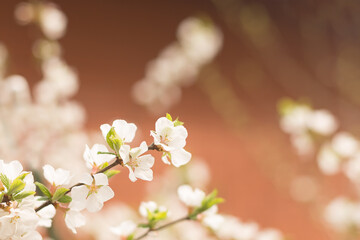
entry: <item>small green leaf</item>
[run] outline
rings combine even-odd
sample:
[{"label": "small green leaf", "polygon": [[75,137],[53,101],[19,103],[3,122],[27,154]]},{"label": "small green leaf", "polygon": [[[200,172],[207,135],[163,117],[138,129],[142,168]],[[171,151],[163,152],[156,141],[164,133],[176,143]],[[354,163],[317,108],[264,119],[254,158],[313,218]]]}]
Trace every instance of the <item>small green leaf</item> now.
[{"label": "small green leaf", "polygon": [[175,126],[180,126],[184,125],[184,122],[179,121],[178,118],[174,121],[174,126],[177,127]]},{"label": "small green leaf", "polygon": [[63,196],[59,199],[56,201],[63,203],[69,203],[73,200],[72,199],[70,196],[66,195]]},{"label": "small green leaf", "polygon": [[1,181],[6,188],[8,190],[10,187],[10,179],[5,175],[1,173],[0,176]]},{"label": "small green leaf", "polygon": [[115,153],[109,152],[104,152],[98,151],[97,154],[104,154],[113,155],[117,155]]},{"label": "small green leaf", "polygon": [[54,194],[52,198],[52,201],[56,201],[63,197],[69,190],[69,189],[61,187],[57,189]]},{"label": "small green leaf", "polygon": [[15,179],[11,184],[9,189],[7,193],[9,195],[16,194],[24,189],[26,185],[23,181],[19,179]]},{"label": "small green leaf", "polygon": [[168,113],[166,113],[166,118],[171,121],[173,121],[171,115]]},{"label": "small green leaf", "polygon": [[104,174],[109,178],[110,178],[119,173],[121,172],[118,170],[111,169],[104,172]]},{"label": "small green leaf", "polygon": [[159,212],[155,214],[154,213],[154,218],[158,221],[163,220],[167,218],[167,211],[162,211],[164,212]]},{"label": "small green leaf", "polygon": [[21,192],[13,196],[13,199],[17,201],[20,201],[25,198],[31,195],[33,195],[37,192],[33,191],[24,191],[22,192]]},{"label": "small green leaf", "polygon": [[16,179],[23,180],[24,180],[24,178],[31,172],[27,172],[23,173],[16,178]]},{"label": "small green leaf", "polygon": [[117,154],[119,152],[120,148],[122,145],[123,144],[122,141],[116,132],[113,126],[108,133],[106,137],[106,140],[110,148],[114,150]]},{"label": "small green leaf", "polygon": [[102,169],[108,166],[110,164],[107,162],[104,163],[99,166],[99,169]]},{"label": "small green leaf", "polygon": [[0,192],[0,201],[1,203],[3,199],[5,194],[4,192]]},{"label": "small green leaf", "polygon": [[49,199],[53,198],[52,197],[51,193],[50,192],[46,186],[39,182],[35,182],[36,185],[45,196]]},{"label": "small green leaf", "polygon": [[45,196],[40,196],[42,197],[37,198],[37,201],[48,201],[49,199],[49,198]]}]

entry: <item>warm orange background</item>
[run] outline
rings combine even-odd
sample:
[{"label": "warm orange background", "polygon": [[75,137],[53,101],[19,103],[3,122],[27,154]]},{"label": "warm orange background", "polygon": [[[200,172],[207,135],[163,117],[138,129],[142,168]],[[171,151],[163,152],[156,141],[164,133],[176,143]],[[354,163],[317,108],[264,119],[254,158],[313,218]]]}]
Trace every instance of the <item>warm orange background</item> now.
[{"label": "warm orange background", "polygon": [[[188,150],[207,161],[212,171],[211,187],[216,187],[227,202],[220,207],[223,212],[233,214],[245,221],[257,221],[264,227],[276,227],[292,239],[327,240],[331,236],[319,217],[320,208],[307,204],[296,203],[289,195],[289,180],[296,174],[318,174],[314,162],[302,163],[291,147],[288,136],[279,130],[276,103],[282,97],[308,97],[317,108],[328,108],[337,115],[345,128],[359,132],[356,122],[360,114],[358,102],[334,87],[334,66],[340,41],[348,36],[354,43],[358,43],[359,29],[351,14],[336,5],[336,1],[263,1],[268,10],[282,42],[259,49],[236,24],[229,24],[231,19],[218,1],[193,0],[189,1],[144,1],[126,0],[87,1],[83,0],[69,1],[55,1],[68,16],[69,21],[67,34],[61,41],[65,54],[66,61],[77,69],[82,84],[76,99],[85,106],[88,114],[88,129],[97,129],[100,124],[120,118],[137,124],[148,141],[147,132],[152,129],[157,118],[133,102],[130,91],[132,84],[143,77],[146,64],[158,54],[160,50],[175,40],[176,27],[184,18],[200,13],[207,13],[220,27],[224,34],[224,48],[215,61],[216,67],[227,81],[239,104],[233,119],[227,122],[219,109],[228,107],[227,98],[216,98],[220,107],[216,107],[210,99],[214,95],[203,90],[206,80],[184,89],[181,103],[171,108],[170,113],[185,122],[189,132]],[[22,74],[32,83],[40,79],[40,71],[31,54],[31,45],[38,33],[35,28],[17,26],[13,16],[13,11],[17,1],[4,0],[0,4],[0,40],[10,49],[10,73]],[[329,48],[320,51],[324,39],[306,50],[299,28],[299,20],[305,16],[318,16],[323,4],[331,9],[327,14],[351,16],[340,28],[346,26],[350,36],[338,35],[330,26],[324,36]],[[134,184],[128,182],[127,173],[115,178],[122,187],[117,189],[118,198],[137,206],[143,195],[138,189],[143,189],[145,184],[139,181]],[[328,199],[340,193],[340,186],[347,185],[347,180],[337,177],[320,177],[322,184],[321,198]],[[356,12],[360,7],[353,1],[343,1]],[[163,170],[164,166],[158,160],[154,176]],[[262,73],[254,80],[250,79],[258,72],[258,67]],[[250,70],[253,62],[256,70]],[[247,1],[253,3],[262,1]]]}]

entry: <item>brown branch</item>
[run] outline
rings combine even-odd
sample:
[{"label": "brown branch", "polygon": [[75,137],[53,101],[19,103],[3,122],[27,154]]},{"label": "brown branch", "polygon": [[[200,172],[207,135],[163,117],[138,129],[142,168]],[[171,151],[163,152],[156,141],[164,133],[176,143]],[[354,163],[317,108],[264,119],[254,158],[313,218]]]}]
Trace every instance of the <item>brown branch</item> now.
[{"label": "brown branch", "polygon": [[188,216],[185,216],[185,217],[178,219],[168,223],[156,228],[149,228],[145,233],[140,236],[136,238],[134,238],[134,240],[138,240],[142,239],[148,235],[149,233],[162,230],[173,225],[183,221],[190,220],[192,219]]},{"label": "brown branch", "polygon": [[[118,156],[116,156],[116,160],[111,164],[95,173],[95,174],[102,173],[118,165],[124,166],[123,165],[123,160]],[[47,206],[54,203],[50,200],[48,200],[34,210],[37,212]],[[153,143],[152,144],[148,146],[148,150],[154,150],[161,151],[159,147]],[[68,194],[74,187],[85,185],[82,183],[77,183],[69,188],[69,190],[64,194]]]}]

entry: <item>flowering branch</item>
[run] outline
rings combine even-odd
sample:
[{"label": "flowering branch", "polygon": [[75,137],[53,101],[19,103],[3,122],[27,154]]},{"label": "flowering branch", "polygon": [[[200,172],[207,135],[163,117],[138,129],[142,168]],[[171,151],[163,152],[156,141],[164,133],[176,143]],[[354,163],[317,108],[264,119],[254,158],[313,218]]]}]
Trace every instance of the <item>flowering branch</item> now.
[{"label": "flowering branch", "polygon": [[148,235],[149,233],[162,230],[180,222],[188,220],[193,220],[189,217],[191,216],[186,216],[181,218],[168,223],[156,228],[149,228],[145,233],[140,236],[136,238],[134,238],[134,240],[138,240],[142,239]]},{"label": "flowering branch", "polygon": [[[116,156],[116,160],[111,164],[95,173],[95,174],[102,173],[106,172],[106,171],[111,169],[116,166],[119,165],[123,166],[123,160],[118,156]],[[54,203],[50,200],[48,200],[34,210],[37,212],[44,208],[45,207]],[[155,150],[160,151],[159,147],[158,147],[153,143],[148,146],[148,150]],[[69,189],[65,194],[65,195],[71,192],[71,190],[75,187],[81,186],[85,184],[83,183],[77,183],[69,188]],[[101,152],[101,154],[105,154],[104,152]],[[108,154],[114,154],[109,152],[110,153],[105,153]]]}]

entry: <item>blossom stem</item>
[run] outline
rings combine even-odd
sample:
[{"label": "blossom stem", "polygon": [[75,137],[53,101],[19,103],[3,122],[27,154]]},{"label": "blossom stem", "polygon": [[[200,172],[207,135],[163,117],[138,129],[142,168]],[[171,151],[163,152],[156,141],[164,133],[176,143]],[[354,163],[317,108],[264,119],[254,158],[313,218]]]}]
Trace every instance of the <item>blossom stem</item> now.
[{"label": "blossom stem", "polygon": [[[116,156],[116,158],[115,162],[104,168],[95,173],[96,174],[100,173],[104,173],[106,171],[118,165],[124,166],[123,165],[123,160],[118,156]],[[47,206],[54,203],[50,200],[48,200],[34,210],[37,212]],[[153,142],[152,144],[148,146],[148,150],[155,150],[159,151],[159,149]],[[82,183],[77,183],[69,188],[69,190],[64,194],[68,194],[74,187],[85,185]],[[109,154],[111,153],[107,153],[105,154]]]},{"label": "blossom stem", "polygon": [[145,233],[140,236],[136,238],[133,239],[135,240],[139,240],[144,238],[145,237],[151,232],[159,231],[176,224],[181,222],[184,221],[191,220],[190,216],[186,216],[181,218],[168,223],[156,228],[149,228]]}]

